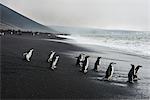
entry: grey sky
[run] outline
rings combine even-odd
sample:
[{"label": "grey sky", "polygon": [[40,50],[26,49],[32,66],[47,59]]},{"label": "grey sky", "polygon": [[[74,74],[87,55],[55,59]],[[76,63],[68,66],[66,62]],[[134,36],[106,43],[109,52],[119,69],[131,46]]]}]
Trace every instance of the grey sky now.
[{"label": "grey sky", "polygon": [[5,5],[26,16],[38,22],[48,26],[53,25],[78,26],[85,27],[95,27],[111,29],[126,29],[139,30],[150,31],[150,0],[1,0],[0,2]]}]

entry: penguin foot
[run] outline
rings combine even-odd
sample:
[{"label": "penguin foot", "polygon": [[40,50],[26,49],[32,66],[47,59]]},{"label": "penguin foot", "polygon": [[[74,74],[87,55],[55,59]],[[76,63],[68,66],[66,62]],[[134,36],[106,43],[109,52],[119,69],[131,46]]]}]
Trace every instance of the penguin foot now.
[{"label": "penguin foot", "polygon": [[50,69],[54,71],[54,67],[50,67],[52,68]]},{"label": "penguin foot", "polygon": [[105,77],[101,80],[105,81],[109,81],[107,77],[106,79]]},{"label": "penguin foot", "polygon": [[97,72],[99,72],[99,70],[94,70]]},{"label": "penguin foot", "polygon": [[131,81],[126,81],[129,83],[133,84],[135,82]]},{"label": "penguin foot", "polygon": [[96,72],[99,72],[99,70],[97,69],[92,69]]},{"label": "penguin foot", "polygon": [[29,62],[31,61],[29,59],[25,59]]},{"label": "penguin foot", "polygon": [[27,54],[28,53],[23,53],[23,56],[26,56]]},{"label": "penguin foot", "polygon": [[133,81],[137,81],[141,79],[138,78],[134,78]]},{"label": "penguin foot", "polygon": [[87,70],[84,70],[83,73],[86,74],[87,72]]},{"label": "penguin foot", "polygon": [[52,60],[48,59],[47,61],[48,63],[52,62]]},{"label": "penguin foot", "polygon": [[53,66],[54,69],[56,69],[56,66]]},{"label": "penguin foot", "polygon": [[110,78],[109,76],[108,80],[112,80],[111,76]]}]

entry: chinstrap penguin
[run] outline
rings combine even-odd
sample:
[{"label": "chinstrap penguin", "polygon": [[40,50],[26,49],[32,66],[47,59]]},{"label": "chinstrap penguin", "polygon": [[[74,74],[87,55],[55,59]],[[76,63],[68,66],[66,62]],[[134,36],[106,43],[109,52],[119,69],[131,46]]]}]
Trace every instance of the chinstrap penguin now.
[{"label": "chinstrap penguin", "polygon": [[135,74],[135,67],[132,63],[131,66],[132,66],[128,74],[128,82],[130,83],[134,83],[133,80],[133,78]]},{"label": "chinstrap penguin", "polygon": [[56,53],[57,52],[51,51],[51,53],[49,55],[48,62],[51,62],[53,58]]},{"label": "chinstrap penguin", "polygon": [[30,61],[33,53],[34,49],[30,49],[28,52],[24,53],[23,54],[23,55],[25,59],[25,60]]},{"label": "chinstrap penguin", "polygon": [[137,73],[140,67],[141,67],[143,66],[139,65],[135,68],[135,73],[133,77],[133,80],[136,81],[139,79],[137,75]]},{"label": "chinstrap penguin", "polygon": [[114,72],[114,66],[113,68],[112,64],[117,64],[113,62],[111,62],[108,67],[106,73],[105,79],[110,80],[112,79],[112,76]]},{"label": "chinstrap penguin", "polygon": [[52,71],[53,70],[57,68],[58,67],[56,67],[59,60],[59,56],[57,54],[52,61],[51,66]]},{"label": "chinstrap penguin", "polygon": [[100,68],[101,60],[100,61],[101,57],[98,57],[94,65],[94,70],[98,72]]}]

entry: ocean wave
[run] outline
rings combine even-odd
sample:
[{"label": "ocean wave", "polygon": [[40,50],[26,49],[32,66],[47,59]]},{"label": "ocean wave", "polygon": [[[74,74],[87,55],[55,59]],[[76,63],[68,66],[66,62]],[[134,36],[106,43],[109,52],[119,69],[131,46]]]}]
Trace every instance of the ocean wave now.
[{"label": "ocean wave", "polygon": [[108,31],[110,32],[94,33],[95,34],[91,33],[74,34],[71,34],[71,36],[67,36],[67,38],[75,40],[77,43],[84,44],[96,45],[109,47],[113,48],[127,51],[133,53],[143,55],[150,56],[150,32],[112,32]]}]

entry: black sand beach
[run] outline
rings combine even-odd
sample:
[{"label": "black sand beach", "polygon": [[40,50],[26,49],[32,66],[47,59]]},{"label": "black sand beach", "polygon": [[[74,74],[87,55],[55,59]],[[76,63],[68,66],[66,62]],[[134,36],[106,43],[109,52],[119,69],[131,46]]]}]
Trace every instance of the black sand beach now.
[{"label": "black sand beach", "polygon": [[[77,54],[77,52],[81,52],[92,53],[92,51],[85,48],[78,47],[78,46],[66,43],[48,41],[42,40],[38,37],[28,36],[6,35],[1,37],[1,94],[1,98],[4,99],[101,99],[99,98],[106,99],[149,99],[149,97],[144,91],[150,92],[147,90],[142,90],[142,92],[137,88],[135,84],[129,84],[124,81],[116,81],[110,82],[100,80],[96,77],[103,77],[104,73],[104,70],[97,73],[91,70],[85,75],[83,73],[79,72],[79,68],[75,66],[76,59],[74,58]],[[49,65],[46,61],[51,50],[56,51],[60,56],[60,61],[59,59],[57,70],[53,71],[49,69]],[[22,53],[32,48],[34,48],[33,56],[32,57],[31,62],[27,62],[23,60]],[[94,52],[98,55],[105,55],[105,53],[100,53]],[[120,83],[123,85],[114,85]],[[73,57],[67,56],[69,55],[73,55]],[[130,61],[129,64],[130,66]]]}]

